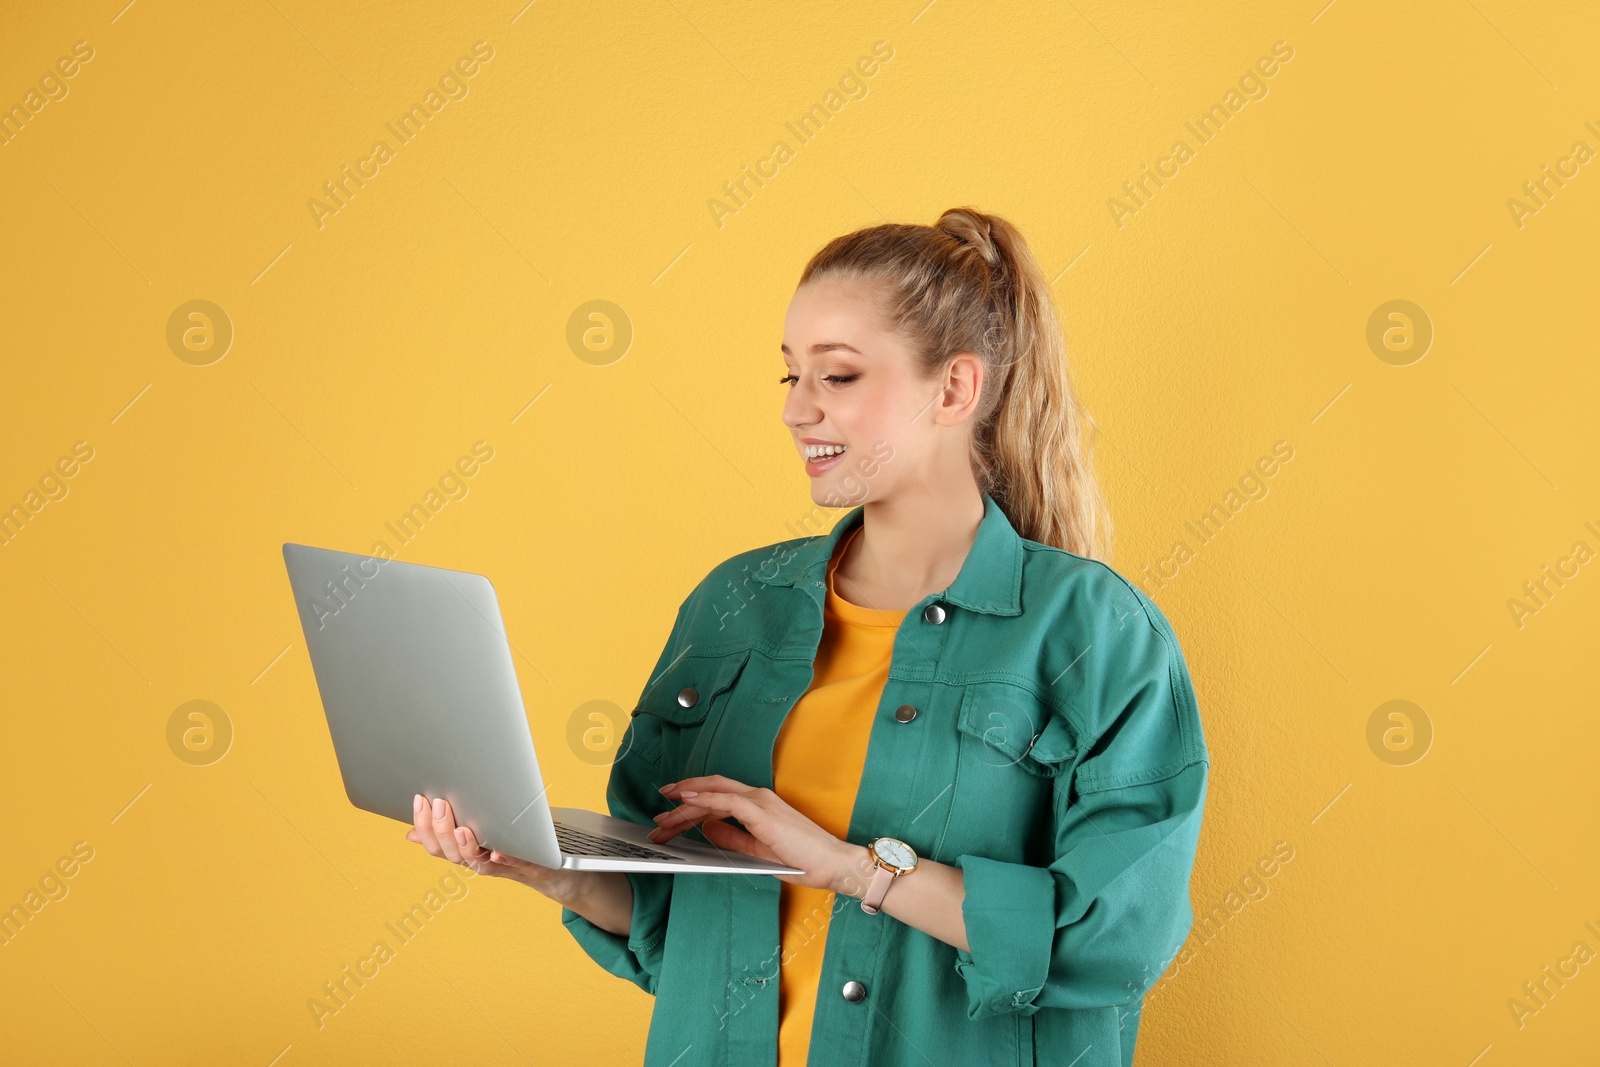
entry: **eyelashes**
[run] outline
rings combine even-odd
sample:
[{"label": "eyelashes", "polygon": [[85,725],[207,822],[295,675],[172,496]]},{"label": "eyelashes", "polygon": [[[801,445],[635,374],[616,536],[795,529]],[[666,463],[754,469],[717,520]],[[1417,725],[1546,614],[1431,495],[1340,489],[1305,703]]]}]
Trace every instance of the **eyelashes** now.
[{"label": "eyelashes", "polygon": [[[860,376],[857,374],[841,376],[829,375],[823,377],[823,381],[832,381],[841,384],[847,384],[855,380]],[[789,375],[779,379],[779,384],[792,383],[798,381],[797,376]]]}]

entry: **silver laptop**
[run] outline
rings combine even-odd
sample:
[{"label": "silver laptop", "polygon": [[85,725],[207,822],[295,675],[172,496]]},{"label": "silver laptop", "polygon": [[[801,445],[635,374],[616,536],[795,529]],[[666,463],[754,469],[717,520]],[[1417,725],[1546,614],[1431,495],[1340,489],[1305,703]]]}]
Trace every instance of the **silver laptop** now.
[{"label": "silver laptop", "polygon": [[470,826],[482,845],[544,866],[585,870],[781,874],[803,870],[685,838],[683,834],[659,845],[645,836],[654,828],[589,810],[548,806],[545,780],[537,760],[495,591],[485,576],[285,542],[283,554],[346,792],[355,806],[411,825],[414,794],[447,799],[459,824]]}]

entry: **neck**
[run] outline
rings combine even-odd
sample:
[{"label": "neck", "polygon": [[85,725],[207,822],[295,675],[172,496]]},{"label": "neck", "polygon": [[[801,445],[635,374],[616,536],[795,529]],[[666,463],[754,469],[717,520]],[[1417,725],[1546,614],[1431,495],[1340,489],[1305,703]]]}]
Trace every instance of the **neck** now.
[{"label": "neck", "polygon": [[951,493],[900,493],[889,499],[869,501],[863,507],[863,526],[839,565],[849,578],[876,589],[892,590],[911,602],[948,586],[958,574],[969,553],[984,514],[983,497],[974,482],[961,492]]}]

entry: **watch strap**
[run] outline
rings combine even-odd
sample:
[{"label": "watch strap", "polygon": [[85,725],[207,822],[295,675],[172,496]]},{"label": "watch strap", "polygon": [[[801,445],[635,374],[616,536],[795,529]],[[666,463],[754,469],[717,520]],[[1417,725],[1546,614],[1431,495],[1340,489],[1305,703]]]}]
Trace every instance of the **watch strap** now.
[{"label": "watch strap", "polygon": [[880,865],[876,869],[860,905],[862,910],[869,914],[877,914],[881,909],[882,902],[890,886],[896,877],[895,873]]}]

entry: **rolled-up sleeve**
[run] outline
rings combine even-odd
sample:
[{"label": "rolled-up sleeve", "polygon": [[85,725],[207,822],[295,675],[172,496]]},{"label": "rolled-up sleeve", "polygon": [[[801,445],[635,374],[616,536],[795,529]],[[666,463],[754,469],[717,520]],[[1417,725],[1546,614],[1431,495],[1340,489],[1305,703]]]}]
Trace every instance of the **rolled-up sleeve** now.
[{"label": "rolled-up sleeve", "polygon": [[[561,908],[561,922],[587,954],[606,970],[633,983],[654,996],[662,970],[674,875],[670,873],[626,872],[634,896],[628,935],[614,934],[596,925],[568,907]],[[670,779],[660,763],[661,721],[655,716],[638,713],[638,706],[616,750],[621,754],[612,764],[606,795],[610,815],[642,825],[651,825],[653,815],[672,806],[658,791]],[[639,701],[641,706],[679,652],[677,647],[689,605],[688,598],[680,607],[667,643],[657,661]]]},{"label": "rolled-up sleeve", "polygon": [[1005,861],[979,855],[960,855],[965,895],[962,908],[969,950],[957,950],[955,968],[965,982],[971,1020],[1013,1011],[1028,1015],[1042,1008],[1083,1009],[1136,1002],[1177,953],[1194,923],[1188,887],[1198,844],[1209,766],[1190,677],[1170,628],[1151,604],[1149,622],[1099,656],[1103,674],[1086,689],[1104,703],[1096,717],[1101,727],[1088,750],[1057,776],[1053,796],[1054,860],[1045,867]]},{"label": "rolled-up sleeve", "polygon": [[569,908],[563,907],[561,913],[562,923],[588,955],[607,971],[632,982],[648,993],[655,995],[662,970],[668,911],[674,875],[628,871],[625,875],[633,886],[633,904],[629,935],[623,936],[602,929]]}]

